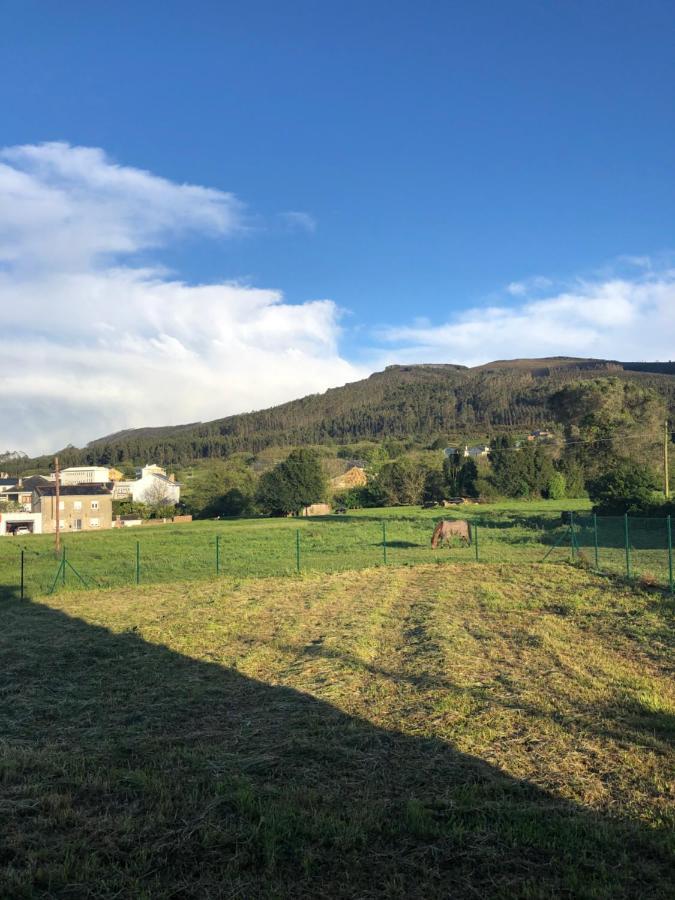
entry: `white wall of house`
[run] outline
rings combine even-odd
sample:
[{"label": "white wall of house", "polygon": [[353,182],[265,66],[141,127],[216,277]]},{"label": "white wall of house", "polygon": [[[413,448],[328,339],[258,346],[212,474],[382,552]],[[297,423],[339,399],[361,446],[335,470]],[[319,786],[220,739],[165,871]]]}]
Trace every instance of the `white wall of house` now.
[{"label": "white wall of house", "polygon": [[135,502],[146,502],[152,498],[153,494],[160,487],[171,504],[178,504],[180,497],[180,485],[164,476],[159,475],[152,472],[148,472],[147,467],[143,471],[142,476],[137,480],[130,482],[132,498]]},{"label": "white wall of house", "polygon": [[170,504],[177,504],[180,499],[180,485],[164,476],[159,475],[151,471],[146,466],[140,478],[132,481],[120,481],[113,484],[113,500],[130,500],[143,503],[151,499],[156,490],[158,495],[160,486]]}]

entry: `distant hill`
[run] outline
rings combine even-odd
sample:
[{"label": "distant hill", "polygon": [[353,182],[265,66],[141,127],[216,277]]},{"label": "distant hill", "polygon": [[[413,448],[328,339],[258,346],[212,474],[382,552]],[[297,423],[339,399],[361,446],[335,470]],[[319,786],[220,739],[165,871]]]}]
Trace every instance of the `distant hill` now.
[{"label": "distant hill", "polygon": [[270,446],[335,443],[345,444],[363,440],[382,440],[387,438],[427,440],[439,435],[475,435],[553,425],[548,399],[564,384],[581,379],[612,376],[637,381],[660,392],[675,418],[675,363],[644,363],[561,357],[538,359],[501,360],[472,368],[449,364],[393,365],[365,379],[261,411],[233,415],[206,423],[124,430],[92,441],[83,450],[69,449],[61,452],[63,463],[92,462],[107,464],[151,460],[166,464],[179,464],[206,457],[222,457],[238,451],[258,452]]}]

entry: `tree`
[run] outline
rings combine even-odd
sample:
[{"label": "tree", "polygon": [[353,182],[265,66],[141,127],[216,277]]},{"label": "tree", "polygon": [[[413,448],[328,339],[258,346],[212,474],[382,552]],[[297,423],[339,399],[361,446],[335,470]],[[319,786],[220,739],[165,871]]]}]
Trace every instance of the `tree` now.
[{"label": "tree", "polygon": [[541,445],[528,443],[520,447],[510,437],[501,436],[493,439],[490,457],[492,468],[490,479],[499,494],[510,497],[540,496],[546,493],[548,485],[555,472],[553,462],[547,450]]},{"label": "tree", "polygon": [[420,503],[424,486],[427,468],[406,457],[402,457],[383,466],[377,480],[377,485],[383,496],[386,505],[414,505]]},{"label": "tree", "polygon": [[250,514],[253,510],[253,504],[257,479],[253,471],[240,459],[226,460],[209,460],[184,472],[181,479],[185,481],[180,504],[192,515],[199,518],[209,518]]},{"label": "tree", "polygon": [[446,483],[443,472],[437,469],[431,469],[426,474],[422,496],[423,502],[433,503],[437,503],[446,498]]},{"label": "tree", "polygon": [[592,479],[587,484],[588,494],[594,505],[594,512],[613,515],[639,512],[650,506],[652,502],[656,483],[654,474],[644,466],[637,465],[626,460],[621,460],[611,470]]},{"label": "tree", "polygon": [[455,450],[446,456],[443,462],[443,471],[448,495],[453,497],[459,494],[458,476],[462,463],[462,457],[459,450]]},{"label": "tree", "polygon": [[159,479],[154,479],[152,484],[144,491],[143,497],[143,501],[148,509],[155,518],[162,518],[172,515],[175,510],[174,502],[166,484]]},{"label": "tree", "polygon": [[299,449],[291,452],[287,458],[261,477],[256,495],[257,503],[263,511],[270,515],[279,516],[291,513],[298,514],[302,508],[325,498],[327,486],[319,458],[315,451],[304,449]]},{"label": "tree", "polygon": [[464,497],[476,497],[478,494],[477,482],[478,478],[478,468],[473,458],[465,460],[460,469],[457,478],[458,495]]},{"label": "tree", "polygon": [[553,394],[550,400],[551,409],[565,427],[565,436],[570,443],[565,450],[564,458],[570,458],[583,468],[588,478],[606,471],[619,459],[653,458],[660,448],[665,408],[663,400],[654,390],[616,378],[604,378],[573,383]]}]

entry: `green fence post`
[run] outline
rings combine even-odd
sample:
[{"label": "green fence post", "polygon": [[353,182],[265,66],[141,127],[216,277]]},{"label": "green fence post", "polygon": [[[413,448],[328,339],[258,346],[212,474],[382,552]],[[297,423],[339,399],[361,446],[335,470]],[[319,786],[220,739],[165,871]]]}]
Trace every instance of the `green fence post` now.
[{"label": "green fence post", "polygon": [[62,552],[62,586],[65,586],[66,582],[66,548],[64,544]]},{"label": "green fence post", "polygon": [[667,515],[667,533],[668,545],[669,567],[669,583],[670,593],[674,594],[673,565],[672,536],[671,516]]},{"label": "green fence post", "polygon": [[300,548],[300,529],[296,529],[296,567],[297,573],[301,573]]},{"label": "green fence post", "polygon": [[475,555],[475,560],[479,562],[479,543],[478,530],[478,526],[476,523],[474,526],[474,533]]},{"label": "green fence post", "polygon": [[219,544],[219,540],[220,536],[216,534],[216,573],[218,576],[220,569],[220,561]]},{"label": "green fence post", "polygon": [[599,571],[599,558],[598,535],[597,518],[597,514],[593,514],[594,536],[595,565],[596,571]]},{"label": "green fence post", "polygon": [[140,584],[140,541],[136,541],[136,585]]},{"label": "green fence post", "polygon": [[24,600],[24,549],[22,548],[20,556],[20,599]]},{"label": "green fence post", "polygon": [[382,536],[383,558],[383,564],[387,565],[387,553],[386,530],[386,524],[383,520],[382,525]]},{"label": "green fence post", "polygon": [[630,551],[629,528],[629,521],[628,514],[625,512],[624,517],[625,545],[626,565],[627,578],[631,579],[631,564]]},{"label": "green fence post", "polygon": [[572,561],[576,561],[576,544],[574,526],[574,512],[570,510],[570,526],[571,548],[571,553]]}]

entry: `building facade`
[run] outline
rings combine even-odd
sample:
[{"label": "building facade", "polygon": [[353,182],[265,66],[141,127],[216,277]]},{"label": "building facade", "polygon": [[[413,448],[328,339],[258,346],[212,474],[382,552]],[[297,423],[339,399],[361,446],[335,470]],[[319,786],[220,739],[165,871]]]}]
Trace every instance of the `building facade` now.
[{"label": "building facade", "polygon": [[112,493],[105,485],[96,484],[60,485],[58,509],[56,501],[56,484],[37,487],[33,494],[32,511],[41,514],[41,533],[53,533],[56,529],[57,515],[59,523],[59,530],[63,532],[86,531],[108,529],[112,527]]},{"label": "building facade", "polygon": [[103,466],[80,466],[64,468],[60,473],[60,481],[63,485],[86,484],[106,484],[110,479],[110,472],[109,467]]}]

